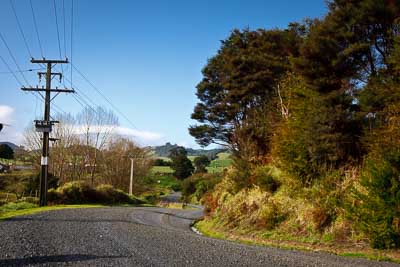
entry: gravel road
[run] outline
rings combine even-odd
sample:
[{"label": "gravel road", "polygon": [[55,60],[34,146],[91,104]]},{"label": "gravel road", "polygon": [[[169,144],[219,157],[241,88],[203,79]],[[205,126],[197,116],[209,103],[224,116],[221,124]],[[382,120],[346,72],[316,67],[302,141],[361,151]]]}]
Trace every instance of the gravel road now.
[{"label": "gravel road", "polygon": [[0,222],[0,266],[31,266],[35,265],[48,266],[60,265],[75,266],[399,266],[394,264],[357,259],[339,257],[325,253],[313,253],[245,245],[221,240],[217,240],[197,235],[190,230],[190,222],[202,214],[197,210],[178,210],[159,208],[140,208],[110,207],[108,208],[78,209],[70,209],[39,213],[34,215],[17,217],[10,220]]}]

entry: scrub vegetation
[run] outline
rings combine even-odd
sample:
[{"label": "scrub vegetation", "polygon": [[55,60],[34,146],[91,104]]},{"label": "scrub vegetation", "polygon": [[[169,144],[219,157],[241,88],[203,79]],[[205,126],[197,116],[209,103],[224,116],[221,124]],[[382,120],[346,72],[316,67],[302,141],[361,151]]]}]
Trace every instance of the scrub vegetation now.
[{"label": "scrub vegetation", "polygon": [[[209,60],[203,71],[203,78],[197,87],[198,102],[191,117],[199,122],[188,129],[200,145],[218,144],[227,146],[232,154],[232,167],[222,175],[220,182],[195,198],[206,205],[207,217],[200,225],[212,225],[217,231],[267,240],[364,248],[370,246],[375,249],[396,249],[400,247],[400,79],[400,4],[396,1],[373,0],[353,1],[332,0],[327,2],[328,12],[324,17],[291,24],[285,29],[233,30],[230,36],[222,42],[218,53]],[[196,192],[203,191],[189,182],[198,178],[188,178],[184,191]]]}]

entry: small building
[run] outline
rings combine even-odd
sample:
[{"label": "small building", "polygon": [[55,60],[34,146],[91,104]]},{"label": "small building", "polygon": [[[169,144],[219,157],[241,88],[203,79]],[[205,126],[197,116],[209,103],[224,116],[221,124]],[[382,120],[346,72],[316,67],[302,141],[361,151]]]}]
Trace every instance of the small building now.
[{"label": "small building", "polygon": [[10,166],[0,163],[0,173],[6,173],[10,172]]}]

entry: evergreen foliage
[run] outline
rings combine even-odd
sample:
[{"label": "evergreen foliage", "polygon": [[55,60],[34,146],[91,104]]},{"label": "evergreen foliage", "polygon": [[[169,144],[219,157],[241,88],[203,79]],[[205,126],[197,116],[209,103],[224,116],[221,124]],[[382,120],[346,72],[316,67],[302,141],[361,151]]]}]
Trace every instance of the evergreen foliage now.
[{"label": "evergreen foliage", "polygon": [[209,158],[208,157],[203,155],[203,156],[196,157],[193,162],[195,166],[195,173],[206,173],[207,171],[208,170],[205,168],[209,166],[211,162]]},{"label": "evergreen foliage", "polygon": [[174,171],[174,176],[179,179],[182,180],[188,177],[193,173],[194,169],[192,163],[187,156],[187,153],[184,147],[177,147],[170,151],[170,156],[172,163],[171,162],[171,167]]},{"label": "evergreen foliage", "polygon": [[[212,143],[228,145],[233,152],[234,168],[224,179],[225,186],[217,187],[216,193],[206,201],[220,218],[230,221],[234,227],[254,215],[260,216],[247,223],[257,223],[271,229],[287,218],[302,217],[301,212],[311,216],[316,231],[323,233],[347,212],[352,225],[370,240],[373,247],[378,248],[400,247],[400,121],[400,2],[380,0],[333,0],[327,2],[328,12],[325,17],[291,24],[285,30],[233,30],[230,36],[222,42],[218,53],[209,60],[203,71],[203,80],[196,86],[199,100],[191,117],[199,122],[188,129],[199,144],[206,146]],[[289,196],[299,202],[306,201],[311,205],[303,210],[293,203],[293,214],[282,213],[275,201],[275,194]],[[272,165],[277,166],[287,178],[285,186],[271,176],[268,168]],[[270,197],[271,201],[260,200],[256,206],[250,205],[252,197],[249,191]],[[247,210],[237,210],[228,203],[241,203]]]}]

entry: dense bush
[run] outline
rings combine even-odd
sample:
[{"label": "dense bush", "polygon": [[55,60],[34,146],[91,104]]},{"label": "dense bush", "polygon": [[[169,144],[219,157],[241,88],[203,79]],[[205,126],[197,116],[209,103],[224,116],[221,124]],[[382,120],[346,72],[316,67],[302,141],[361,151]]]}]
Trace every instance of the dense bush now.
[{"label": "dense bush", "polygon": [[261,166],[256,168],[253,172],[253,173],[252,177],[254,181],[254,184],[259,186],[262,190],[273,193],[274,192],[279,188],[280,184],[280,183],[275,176],[277,176],[273,173],[276,172],[276,168],[274,168],[268,165],[264,165],[266,166]]},{"label": "dense bush", "polygon": [[400,151],[396,149],[391,150],[379,155],[370,156],[366,161],[365,167],[361,177],[360,183],[364,190],[359,190],[355,193],[358,200],[358,205],[354,206],[352,210],[353,214],[357,219],[359,228],[369,237],[374,248],[391,248],[400,246],[400,213],[399,209],[400,205]]},{"label": "dense bush", "polygon": [[196,202],[200,201],[203,196],[208,192],[212,190],[217,183],[221,181],[221,175],[214,174],[198,173],[190,177],[183,181],[182,186],[182,194],[183,198],[186,202],[190,202],[192,199]]},{"label": "dense bush", "polygon": [[116,204],[141,204],[144,202],[134,197],[131,197],[124,192],[113,187],[109,185],[100,185],[95,188],[85,183],[79,182],[73,182],[65,184],[57,189],[50,189],[48,193],[48,201],[53,203],[60,204],[76,204],[87,203]]}]

